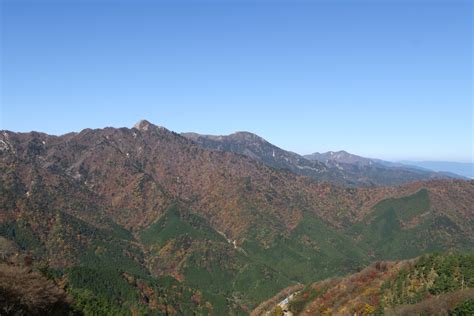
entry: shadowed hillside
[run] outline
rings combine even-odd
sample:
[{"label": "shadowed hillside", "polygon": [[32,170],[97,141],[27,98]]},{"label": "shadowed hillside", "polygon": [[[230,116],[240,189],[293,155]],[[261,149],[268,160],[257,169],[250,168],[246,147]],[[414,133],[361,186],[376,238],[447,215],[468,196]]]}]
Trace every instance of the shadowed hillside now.
[{"label": "shadowed hillside", "polygon": [[23,268],[2,262],[0,265],[0,315],[66,315],[73,312],[73,302],[63,289],[59,288],[56,284],[39,273]]}]

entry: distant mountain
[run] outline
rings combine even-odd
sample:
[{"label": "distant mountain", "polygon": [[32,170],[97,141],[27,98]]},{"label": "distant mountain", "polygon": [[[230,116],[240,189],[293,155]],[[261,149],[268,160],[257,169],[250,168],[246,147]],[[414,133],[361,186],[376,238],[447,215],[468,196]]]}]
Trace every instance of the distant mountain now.
[{"label": "distant mountain", "polygon": [[456,174],[468,178],[474,179],[474,163],[448,162],[450,161],[400,161],[400,163],[404,165],[413,167],[422,168],[426,170],[430,170],[438,172],[442,172]]},{"label": "distant mountain", "polygon": [[306,158],[313,161],[319,161],[331,166],[337,166],[340,164],[346,164],[362,166],[370,166],[378,163],[378,160],[374,159],[366,158],[349,153],[345,151],[330,151],[325,153],[318,153],[318,152],[303,156]]},{"label": "distant mountain", "polygon": [[225,136],[203,135],[195,133],[182,133],[181,135],[191,140],[204,148],[241,154],[261,162],[273,168],[284,170],[288,170],[296,174],[301,175],[308,176],[318,180],[326,180],[344,184],[348,182],[339,170],[327,167],[324,163],[309,160],[295,153],[284,150],[274,145],[257,135],[247,132],[238,132]]},{"label": "distant mountain", "polygon": [[345,151],[331,151],[323,153],[315,153],[303,156],[310,160],[314,160],[322,162],[328,166],[339,167],[342,165],[350,165],[362,168],[367,167],[379,167],[395,168],[395,170],[409,172],[420,175],[420,173],[433,178],[439,177],[458,178],[474,178],[474,164],[470,163],[466,163],[433,161],[423,161],[419,162],[415,161],[403,161],[393,162],[379,159],[367,158],[352,154]]},{"label": "distant mountain", "polygon": [[[224,315],[247,314],[257,305],[287,286],[353,272],[374,260],[411,257],[432,251],[474,249],[474,182],[448,179],[416,182],[397,187],[350,187],[321,182],[276,168],[248,156],[228,151],[212,150],[164,128],[142,120],[132,128],[86,129],[78,133],[54,136],[36,132],[26,133],[0,131],[0,237],[0,259],[16,260],[22,256],[34,262],[33,267],[59,282],[74,300],[78,310],[90,315],[113,314]],[[260,142],[251,137],[253,144]]]},{"label": "distant mountain", "polygon": [[191,140],[204,148],[241,154],[261,162],[271,167],[283,170],[288,170],[296,174],[310,177],[318,181],[326,181],[337,184],[348,186],[398,185],[420,180],[452,178],[449,175],[402,166],[390,166],[383,163],[379,160],[366,158],[350,154],[344,151],[323,153],[315,153],[311,155],[303,156],[282,149],[270,143],[257,135],[247,132],[238,132],[224,136],[204,135],[193,133],[182,133],[181,135]]}]

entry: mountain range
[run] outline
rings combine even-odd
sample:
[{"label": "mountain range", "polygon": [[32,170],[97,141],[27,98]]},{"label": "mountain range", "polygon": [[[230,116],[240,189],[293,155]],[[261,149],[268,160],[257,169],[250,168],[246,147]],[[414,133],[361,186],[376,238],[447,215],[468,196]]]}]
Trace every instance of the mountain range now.
[{"label": "mountain range", "polygon": [[254,134],[247,132],[237,132],[226,136],[203,135],[195,133],[182,133],[181,135],[191,140],[204,148],[228,152],[238,153],[259,161],[271,167],[283,170],[288,170],[296,174],[310,177],[319,181],[326,181],[348,186],[399,185],[419,180],[458,178],[464,178],[458,175],[438,172],[388,162],[381,160],[365,158],[342,151],[336,152],[318,153],[302,156],[292,152],[284,150],[268,142],[264,139]]},{"label": "mountain range", "polygon": [[[115,314],[247,314],[260,303],[287,286],[313,282],[325,278],[357,271],[374,260],[407,259],[431,251],[468,250],[474,248],[474,182],[425,171],[415,172],[396,168],[354,169],[311,160],[279,148],[250,133],[237,133],[224,138],[191,134],[181,135],[145,121],[141,121],[131,128],[86,129],[80,132],[56,136],[36,132],[24,133],[0,131],[0,236],[0,251],[9,262],[30,262],[65,289],[74,300],[78,311],[89,314],[111,311]],[[364,175],[362,170],[370,170],[370,174]]]},{"label": "mountain range", "polygon": [[454,174],[460,175],[467,178],[474,179],[474,163],[462,162],[438,161],[400,161],[399,163],[409,166],[420,168],[426,170],[432,170],[442,172],[448,172]]}]

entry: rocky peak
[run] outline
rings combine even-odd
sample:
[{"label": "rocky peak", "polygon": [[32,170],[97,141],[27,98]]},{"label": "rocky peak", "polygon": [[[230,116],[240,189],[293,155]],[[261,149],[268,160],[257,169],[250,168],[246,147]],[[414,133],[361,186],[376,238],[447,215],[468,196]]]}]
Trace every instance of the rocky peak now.
[{"label": "rocky peak", "polygon": [[228,137],[231,139],[241,140],[266,142],[264,139],[257,135],[249,132],[243,131],[239,131],[229,135]]},{"label": "rocky peak", "polygon": [[156,131],[160,130],[161,131],[169,132],[166,128],[153,124],[146,120],[141,120],[135,124],[134,127],[134,128],[139,130],[142,131],[148,131],[152,130]]},{"label": "rocky peak", "polygon": [[141,131],[146,131],[150,129],[150,127],[154,127],[155,126],[148,121],[146,120],[141,120],[135,124],[134,127],[135,128]]}]

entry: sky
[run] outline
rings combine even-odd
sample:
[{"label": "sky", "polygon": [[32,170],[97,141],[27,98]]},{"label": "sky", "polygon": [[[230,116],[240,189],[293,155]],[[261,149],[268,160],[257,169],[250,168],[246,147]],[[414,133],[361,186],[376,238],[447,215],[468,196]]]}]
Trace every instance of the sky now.
[{"label": "sky", "polygon": [[303,154],[341,149],[364,156],[386,159],[473,161],[473,6],[471,1],[450,0],[312,1],[236,1],[231,0],[211,1],[119,1],[107,0],[47,1],[1,0],[1,89],[0,128],[20,132],[35,130],[52,134],[61,134],[86,128],[131,127],[142,118],[177,132],[192,131],[207,134],[226,134],[244,130],[258,134],[279,147]]}]

